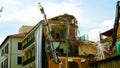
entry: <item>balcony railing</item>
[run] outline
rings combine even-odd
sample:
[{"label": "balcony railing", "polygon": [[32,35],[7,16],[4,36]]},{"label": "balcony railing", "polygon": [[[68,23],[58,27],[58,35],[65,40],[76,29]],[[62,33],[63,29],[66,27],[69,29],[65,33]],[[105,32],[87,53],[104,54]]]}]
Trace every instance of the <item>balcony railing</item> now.
[{"label": "balcony railing", "polygon": [[35,61],[35,56],[32,57],[23,62],[23,66],[24,66],[34,61]]},{"label": "balcony railing", "polygon": [[8,53],[9,52],[5,52],[0,55],[3,56],[7,57]]},{"label": "balcony railing", "polygon": [[3,56],[7,58],[8,57],[8,53],[5,53]]},{"label": "balcony railing", "polygon": [[26,43],[23,47],[23,49],[27,48],[29,46],[34,42],[34,38],[31,39],[31,40]]}]

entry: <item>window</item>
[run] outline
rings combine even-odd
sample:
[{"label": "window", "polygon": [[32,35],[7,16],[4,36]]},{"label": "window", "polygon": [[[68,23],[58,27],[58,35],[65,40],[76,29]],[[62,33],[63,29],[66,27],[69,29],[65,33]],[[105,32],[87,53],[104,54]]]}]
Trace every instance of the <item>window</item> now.
[{"label": "window", "polygon": [[29,58],[28,53],[26,53],[26,60]]},{"label": "window", "polygon": [[70,39],[75,40],[75,28],[70,28],[70,34],[69,32],[70,36]]},{"label": "window", "polygon": [[17,58],[17,63],[18,65],[22,64],[22,58],[23,57],[19,56]]},{"label": "window", "polygon": [[4,49],[2,49],[2,53],[1,55],[2,57],[4,53]]},{"label": "window", "polygon": [[4,64],[5,68],[8,68],[8,57],[5,61],[4,59]]},{"label": "window", "polygon": [[3,68],[4,64],[3,66],[3,61],[1,64],[1,68]]},{"label": "window", "polygon": [[58,33],[56,33],[56,39],[60,39],[60,34]]},{"label": "window", "polygon": [[32,57],[32,51],[30,49],[30,57]]},{"label": "window", "polygon": [[68,62],[68,67],[71,68],[79,68],[79,66],[77,62]]},{"label": "window", "polygon": [[18,42],[18,50],[22,50],[22,43]]},{"label": "window", "polygon": [[64,50],[61,48],[60,47],[59,52],[60,54],[64,54]]},{"label": "window", "polygon": [[2,48],[2,51],[1,56],[3,56],[6,52],[8,55],[8,43],[3,50]]},{"label": "window", "polygon": [[8,43],[5,47],[5,53],[8,53]]},{"label": "window", "polygon": [[66,38],[66,29],[65,28],[61,30],[62,32],[61,31],[60,36],[61,40],[65,40]]}]

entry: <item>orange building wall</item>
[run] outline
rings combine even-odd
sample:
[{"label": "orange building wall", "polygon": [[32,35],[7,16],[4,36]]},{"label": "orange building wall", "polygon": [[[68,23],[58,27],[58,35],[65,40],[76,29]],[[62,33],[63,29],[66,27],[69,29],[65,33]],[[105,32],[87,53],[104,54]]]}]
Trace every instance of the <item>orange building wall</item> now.
[{"label": "orange building wall", "polygon": [[[78,64],[78,68],[82,68],[82,65],[81,65],[81,58],[78,57],[70,57],[68,58],[68,62],[76,62]],[[52,60],[49,60],[49,68],[59,68],[59,64],[56,64]],[[62,63],[62,68],[66,68],[66,57],[60,57],[60,59]],[[68,65],[69,66],[69,65]],[[70,67],[69,68],[70,68]]]}]

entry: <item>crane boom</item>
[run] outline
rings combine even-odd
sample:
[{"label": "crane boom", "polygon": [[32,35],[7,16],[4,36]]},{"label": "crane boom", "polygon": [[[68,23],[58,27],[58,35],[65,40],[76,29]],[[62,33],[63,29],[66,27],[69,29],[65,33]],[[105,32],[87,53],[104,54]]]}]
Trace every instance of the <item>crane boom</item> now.
[{"label": "crane boom", "polygon": [[115,21],[113,29],[112,38],[112,45],[110,47],[111,51],[112,49],[115,45],[117,37],[117,33],[119,24],[119,20],[120,10],[120,6],[119,5],[120,1],[118,1],[116,7],[116,12]]},{"label": "crane boom", "polygon": [[56,64],[60,63],[60,61],[55,50],[53,46],[53,42],[51,41],[53,41],[53,37],[52,37],[49,25],[46,15],[44,11],[44,8],[40,5],[42,4],[38,3],[40,8],[40,10],[44,17],[45,23],[45,24],[47,31],[50,43],[49,41],[48,45],[50,46],[50,50],[52,54],[53,63],[54,61]]}]

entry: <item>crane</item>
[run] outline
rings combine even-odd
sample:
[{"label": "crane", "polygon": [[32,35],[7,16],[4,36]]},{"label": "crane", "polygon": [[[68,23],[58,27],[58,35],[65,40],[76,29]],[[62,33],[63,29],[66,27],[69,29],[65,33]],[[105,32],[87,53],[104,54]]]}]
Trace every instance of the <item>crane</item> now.
[{"label": "crane", "polygon": [[112,43],[110,47],[110,50],[112,50],[115,45],[117,37],[117,33],[119,24],[119,20],[120,10],[120,5],[119,7],[120,1],[118,1],[116,7],[116,12],[115,21],[113,29],[112,38]]},{"label": "crane", "polygon": [[59,64],[60,62],[59,58],[58,58],[56,50],[54,48],[53,44],[52,40],[53,42],[53,37],[52,37],[49,25],[46,15],[44,11],[44,9],[40,3],[38,3],[38,4],[40,8],[40,10],[44,17],[45,23],[45,27],[48,34],[49,42],[48,44],[50,48],[50,51],[52,55],[53,62],[56,62],[54,63]]}]

